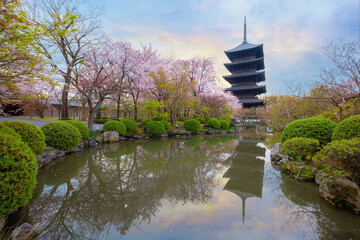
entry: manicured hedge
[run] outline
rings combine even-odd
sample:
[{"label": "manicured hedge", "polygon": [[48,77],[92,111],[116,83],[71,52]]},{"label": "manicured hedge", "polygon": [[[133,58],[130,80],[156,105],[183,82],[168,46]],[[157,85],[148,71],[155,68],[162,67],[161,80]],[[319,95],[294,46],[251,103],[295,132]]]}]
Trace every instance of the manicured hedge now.
[{"label": "manicured hedge", "polygon": [[335,129],[333,133],[332,139],[335,140],[351,139],[352,138],[360,137],[360,115],[356,115],[345,119],[339,123],[338,124]]},{"label": "manicured hedge", "polygon": [[185,121],[185,117],[183,116],[181,116],[176,119],[179,121],[184,122]]},{"label": "manicured hedge", "polygon": [[164,133],[165,132],[165,128],[163,124],[159,121],[149,121],[146,125],[146,133],[148,133],[152,135],[160,135]]},{"label": "manicured hedge", "polygon": [[134,118],[132,117],[124,117],[120,120],[126,119],[131,120],[135,122],[136,122]]},{"label": "manicured hedge", "polygon": [[151,117],[150,119],[154,121],[159,121],[164,120],[160,117]]},{"label": "manicured hedge", "polygon": [[208,126],[216,129],[220,129],[221,125],[220,121],[218,119],[214,118],[210,118],[207,123]]},{"label": "manicured hedge", "polygon": [[119,133],[119,135],[124,136],[126,133],[126,127],[124,123],[120,121],[109,121],[105,123],[102,129],[104,131],[115,131]]},{"label": "manicured hedge", "polygon": [[51,122],[44,125],[41,129],[43,132],[45,136],[45,140],[47,144],[53,147],[63,150],[71,151],[72,150],[80,143],[81,135],[80,131],[75,127],[70,124],[61,121],[57,121],[55,122]]},{"label": "manicured hedge", "polygon": [[168,130],[170,126],[170,125],[167,121],[163,120],[159,121],[164,125],[166,131],[167,130]]},{"label": "manicured hedge", "polygon": [[190,131],[194,133],[200,131],[201,127],[201,123],[196,119],[189,119],[184,122],[184,127],[185,129]]},{"label": "manicured hedge", "polygon": [[202,124],[206,124],[206,122],[205,118],[199,117],[196,119]]},{"label": "manicured hedge", "polygon": [[312,157],[314,153],[318,151],[320,145],[318,140],[311,138],[299,138],[295,137],[297,138],[292,138],[287,140],[282,144],[281,151],[283,154],[288,156],[293,159],[307,161],[306,157],[308,156]]},{"label": "manicured hedge", "polygon": [[122,122],[126,127],[126,131],[129,133],[135,133],[138,129],[137,125],[134,119],[132,118],[122,118],[120,122]]},{"label": "manicured hedge", "polygon": [[20,135],[23,142],[27,143],[32,150],[33,150],[35,154],[42,154],[46,145],[45,142],[45,138],[43,132],[35,125],[34,124],[22,121],[5,121],[2,123],[13,129]]},{"label": "manicured hedge", "polygon": [[227,129],[231,126],[230,125],[229,121],[225,120],[221,120],[220,122],[221,126],[221,129]]},{"label": "manicured hedge", "polygon": [[322,118],[307,118],[293,121],[288,124],[285,128],[283,132],[281,137],[281,141],[284,142],[289,139],[296,137],[311,138],[317,139],[322,147],[324,145],[330,142],[332,137],[333,132],[337,124],[328,119]]},{"label": "manicured hedge", "polygon": [[9,212],[17,209],[26,205],[32,197],[36,185],[37,165],[37,159],[32,149],[25,143],[21,140],[20,136],[4,133],[8,130],[2,128],[0,131],[0,187],[1,191],[0,198],[0,217],[4,216]]},{"label": "manicured hedge", "polygon": [[352,138],[354,139],[346,140],[334,141],[328,144],[321,150],[317,156],[319,156],[320,161],[324,163],[331,168],[337,170],[341,170],[349,173],[353,181],[355,181],[359,186],[360,182],[360,138]]},{"label": "manicured hedge", "polygon": [[86,141],[89,139],[89,130],[86,124],[85,123],[74,120],[68,120],[63,122],[70,124],[75,127],[79,130],[82,138],[83,139]]},{"label": "manicured hedge", "polygon": [[108,119],[110,118],[106,116],[102,116],[99,118],[105,120],[103,119]]},{"label": "manicured hedge", "polygon": [[13,129],[7,126],[1,122],[0,123],[0,133],[3,134],[9,134],[14,136],[15,137],[19,138],[19,140],[21,140],[21,136]]},{"label": "manicured hedge", "polygon": [[103,124],[109,121],[109,119],[94,119],[94,123],[99,124]]},{"label": "manicured hedge", "polygon": [[146,126],[149,121],[154,121],[150,118],[146,118],[148,119],[143,119],[141,123],[141,124],[143,127]]}]

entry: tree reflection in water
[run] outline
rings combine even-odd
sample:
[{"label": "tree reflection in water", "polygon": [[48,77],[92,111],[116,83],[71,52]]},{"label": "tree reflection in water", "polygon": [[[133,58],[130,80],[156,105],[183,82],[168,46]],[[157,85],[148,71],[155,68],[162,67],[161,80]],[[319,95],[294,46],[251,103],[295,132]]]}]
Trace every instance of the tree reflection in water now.
[{"label": "tree reflection in water", "polygon": [[210,144],[206,144],[206,138],[196,137],[189,139],[174,139],[164,140],[160,139],[144,141],[118,143],[105,145],[101,148],[89,149],[81,154],[71,155],[58,165],[54,166],[42,176],[39,176],[40,180],[37,188],[38,196],[31,204],[20,212],[18,217],[25,219],[43,230],[42,239],[96,239],[105,238],[114,228],[124,236],[131,227],[145,221],[149,222],[161,206],[161,201],[165,199],[175,204],[179,202],[205,203],[211,198],[213,190],[216,184],[216,175],[224,168],[223,164],[227,156],[223,154],[233,150],[237,142],[230,136],[218,136],[216,140],[217,144],[210,140]]}]

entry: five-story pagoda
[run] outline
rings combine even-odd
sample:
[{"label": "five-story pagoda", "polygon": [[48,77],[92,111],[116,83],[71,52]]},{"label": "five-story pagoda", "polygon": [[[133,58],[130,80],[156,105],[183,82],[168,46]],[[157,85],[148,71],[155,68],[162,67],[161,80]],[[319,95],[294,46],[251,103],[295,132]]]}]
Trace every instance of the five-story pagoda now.
[{"label": "five-story pagoda", "polygon": [[265,81],[263,44],[251,44],[246,41],[246,16],[244,19],[244,39],[242,44],[232,49],[224,52],[226,55],[231,62],[232,63],[224,63],[225,67],[230,71],[231,75],[224,76],[224,79],[232,85],[230,88],[226,89],[226,91],[230,91],[239,99],[239,103],[242,103],[244,108],[250,108],[264,105],[263,100],[258,98],[257,95],[264,93],[266,93],[266,89],[265,85],[260,85],[258,84]]}]

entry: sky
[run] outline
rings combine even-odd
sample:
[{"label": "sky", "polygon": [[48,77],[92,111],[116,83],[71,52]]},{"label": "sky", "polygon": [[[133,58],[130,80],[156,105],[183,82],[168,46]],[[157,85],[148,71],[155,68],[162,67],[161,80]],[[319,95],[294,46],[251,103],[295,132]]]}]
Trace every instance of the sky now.
[{"label": "sky", "polygon": [[308,85],[315,81],[321,68],[329,66],[329,62],[324,55],[324,48],[332,41],[342,40],[355,41],[360,39],[360,0],[227,0],[101,0],[105,12],[101,17],[103,30],[110,39],[130,42],[136,47],[140,48],[141,44],[150,45],[162,56],[183,59],[191,58],[196,56],[200,57],[211,58],[214,63],[218,78],[225,83],[222,76],[230,74],[222,64],[229,61],[223,52],[241,44],[243,40],[243,17],[247,18],[247,41],[254,44],[263,43],[264,47],[267,95],[282,94],[289,90],[286,86],[296,83],[304,83]]}]

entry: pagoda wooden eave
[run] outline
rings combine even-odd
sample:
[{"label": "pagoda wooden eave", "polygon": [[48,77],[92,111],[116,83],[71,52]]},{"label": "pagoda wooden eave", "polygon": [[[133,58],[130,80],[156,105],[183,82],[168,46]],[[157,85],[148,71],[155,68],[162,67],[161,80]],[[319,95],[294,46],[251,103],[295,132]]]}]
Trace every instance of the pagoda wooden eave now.
[{"label": "pagoda wooden eave", "polygon": [[228,79],[236,78],[251,77],[261,75],[265,75],[265,71],[256,71],[252,72],[240,73],[230,75],[226,75],[222,77],[227,80]]},{"label": "pagoda wooden eave", "polygon": [[266,91],[266,86],[264,85],[248,85],[244,86],[237,86],[231,87],[226,89],[225,91],[238,91],[255,90],[262,90],[262,89]]},{"label": "pagoda wooden eave", "polygon": [[255,103],[260,103],[262,104],[264,100],[260,99],[239,99],[239,103],[248,104],[246,103],[250,104],[249,103],[253,104],[253,103],[257,104]]}]

